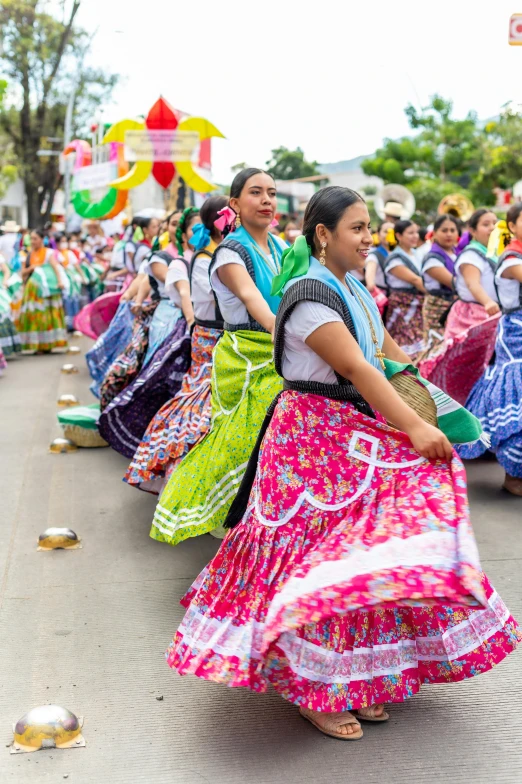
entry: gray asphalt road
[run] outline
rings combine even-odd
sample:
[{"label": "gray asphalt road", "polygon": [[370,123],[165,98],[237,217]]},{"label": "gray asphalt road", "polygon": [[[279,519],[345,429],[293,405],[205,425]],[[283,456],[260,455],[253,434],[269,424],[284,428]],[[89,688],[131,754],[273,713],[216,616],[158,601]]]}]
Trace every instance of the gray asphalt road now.
[{"label": "gray asphalt road", "polygon": [[[155,500],[121,483],[127,461],[108,449],[86,450],[67,455],[50,455],[47,446],[59,432],[55,417],[57,395],[72,391],[84,402],[92,402],[83,355],[79,357],[28,357],[10,365],[5,378],[0,379],[0,474],[2,478],[0,542],[1,601],[0,642],[0,781],[27,784],[68,781],[77,784],[173,784],[243,784],[362,782],[369,784],[416,782],[518,783],[522,781],[521,654],[517,653],[492,672],[456,686],[426,688],[406,705],[392,706],[389,725],[366,727],[363,742],[348,744],[325,738],[274,694],[256,695],[174,675],[164,663],[164,651],[182,615],[178,600],[218,547],[209,535],[171,548],[147,537]],[[501,471],[494,461],[469,465],[472,514],[484,567],[514,614],[522,619],[522,502],[501,492]],[[52,702],[64,705],[85,718],[86,747],[67,751],[48,750],[26,755],[10,756],[11,725],[31,707]],[[45,553],[35,551],[38,534],[49,525],[71,526],[83,539],[83,550]],[[59,366],[72,359],[82,370],[77,376],[62,376]],[[79,339],[84,351],[90,342]]]}]

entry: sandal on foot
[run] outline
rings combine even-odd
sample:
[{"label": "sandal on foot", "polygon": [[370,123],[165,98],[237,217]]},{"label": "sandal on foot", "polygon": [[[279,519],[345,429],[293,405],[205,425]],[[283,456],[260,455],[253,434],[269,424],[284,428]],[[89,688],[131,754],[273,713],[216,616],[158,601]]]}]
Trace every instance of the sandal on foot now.
[{"label": "sandal on foot", "polygon": [[389,714],[384,710],[380,715],[376,715],[375,711],[379,705],[374,705],[376,706],[371,706],[357,710],[353,710],[353,715],[357,717],[358,720],[363,721],[378,723],[385,722],[389,720]]},{"label": "sandal on foot", "polygon": [[504,489],[511,494],[521,497],[522,495],[522,478],[514,477],[506,474],[505,479],[503,486]]},{"label": "sandal on foot", "polygon": [[[363,732],[357,719],[349,712],[343,712],[327,713],[321,714],[325,719],[322,726],[315,720],[315,714],[311,711],[305,708],[300,708],[300,715],[311,723],[321,732],[326,735],[337,739],[346,740],[357,740],[363,737]],[[351,725],[356,726],[360,729],[350,734],[344,734],[338,731],[343,725]]]}]

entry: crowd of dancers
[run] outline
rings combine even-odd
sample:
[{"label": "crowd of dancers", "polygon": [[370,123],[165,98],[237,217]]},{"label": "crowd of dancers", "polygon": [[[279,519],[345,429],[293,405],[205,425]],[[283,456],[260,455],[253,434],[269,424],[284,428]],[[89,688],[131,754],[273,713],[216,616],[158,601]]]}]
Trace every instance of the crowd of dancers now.
[{"label": "crowd of dancers", "polygon": [[[390,216],[372,236],[367,205],[356,192],[340,187],[323,187],[309,201],[302,226],[289,222],[282,237],[276,224],[276,186],[270,174],[248,168],[235,176],[230,192],[168,216],[163,225],[153,217],[136,219],[112,248],[100,241],[92,260],[85,261],[66,237],[49,251],[37,231],[31,234],[31,251],[22,262],[20,288],[12,301],[12,346],[18,325],[21,345],[41,352],[66,346],[67,321],[97,340],[87,354],[93,393],[101,402],[97,427],[104,441],[131,461],[125,476],[127,484],[158,496],[150,536],[171,546],[209,532],[224,541],[182,601],[187,612],[167,652],[167,662],[175,671],[262,693],[272,687],[323,733],[346,740],[362,738],[361,721],[387,722],[386,704],[405,701],[425,684],[457,682],[488,670],[516,647],[521,632],[482,570],[468,514],[465,472],[457,452],[470,459],[492,449],[506,472],[506,489],[522,496],[522,410],[520,368],[522,357],[522,206],[512,207],[501,235],[513,235],[498,260],[488,249],[492,232],[500,232],[495,214],[479,209],[463,228],[453,216],[440,215],[421,251],[417,224]],[[471,351],[476,376],[456,361]],[[433,377],[446,379],[455,396],[435,385]]]}]

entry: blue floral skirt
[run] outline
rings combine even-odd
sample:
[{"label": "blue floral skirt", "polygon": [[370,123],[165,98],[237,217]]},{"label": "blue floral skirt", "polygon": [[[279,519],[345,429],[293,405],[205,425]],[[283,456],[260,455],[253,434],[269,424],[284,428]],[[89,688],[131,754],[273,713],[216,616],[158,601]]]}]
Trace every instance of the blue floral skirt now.
[{"label": "blue floral skirt", "polygon": [[[491,449],[495,454],[500,464],[510,476],[522,478],[522,309],[500,318],[495,347],[495,363],[488,366],[468,397],[466,408],[478,417],[484,430],[491,437]],[[463,445],[456,448],[460,456],[466,459],[475,459],[485,452],[487,448],[480,441],[471,445]]]}]

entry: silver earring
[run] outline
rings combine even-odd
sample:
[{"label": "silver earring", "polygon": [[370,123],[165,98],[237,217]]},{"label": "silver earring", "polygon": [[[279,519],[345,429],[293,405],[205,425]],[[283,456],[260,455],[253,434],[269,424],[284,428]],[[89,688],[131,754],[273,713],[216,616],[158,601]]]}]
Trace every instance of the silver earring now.
[{"label": "silver earring", "polygon": [[321,265],[325,266],[326,262],[326,251],[327,243],[322,241],[321,246],[321,250],[319,258],[319,263],[320,261]]}]

